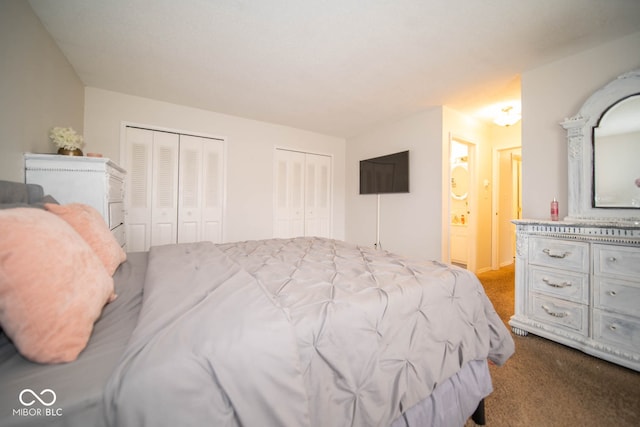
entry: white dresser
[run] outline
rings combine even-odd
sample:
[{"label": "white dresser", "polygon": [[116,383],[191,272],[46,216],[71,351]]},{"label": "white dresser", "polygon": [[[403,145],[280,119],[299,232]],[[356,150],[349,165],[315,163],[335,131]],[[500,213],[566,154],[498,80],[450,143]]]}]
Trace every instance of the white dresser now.
[{"label": "white dresser", "polygon": [[104,158],[42,154],[27,154],[25,156],[25,182],[42,185],[45,194],[53,196],[60,204],[77,203],[82,203],[92,206],[100,212],[119,243],[124,247],[126,243],[124,220],[124,183],[125,171],[111,160]]},{"label": "white dresser", "polygon": [[640,226],[631,224],[573,221],[515,220],[517,237],[515,313],[509,322],[514,333],[521,335],[532,333],[581,350],[587,353],[633,369],[640,371]]}]

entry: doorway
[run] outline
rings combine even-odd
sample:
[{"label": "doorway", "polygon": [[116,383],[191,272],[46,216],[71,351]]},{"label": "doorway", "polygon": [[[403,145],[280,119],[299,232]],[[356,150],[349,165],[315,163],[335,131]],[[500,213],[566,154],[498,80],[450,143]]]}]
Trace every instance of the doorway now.
[{"label": "doorway", "polygon": [[496,270],[505,266],[513,264],[516,252],[516,241],[515,226],[511,221],[522,217],[522,168],[521,147],[517,146],[494,150],[493,166],[494,176],[494,182],[498,183],[494,190],[493,201],[492,234],[492,269]]},{"label": "doorway", "polygon": [[448,187],[448,212],[447,227],[449,247],[448,256],[449,262],[475,272],[476,264],[476,226],[477,220],[476,216],[475,167],[475,144],[452,135],[449,142]]}]

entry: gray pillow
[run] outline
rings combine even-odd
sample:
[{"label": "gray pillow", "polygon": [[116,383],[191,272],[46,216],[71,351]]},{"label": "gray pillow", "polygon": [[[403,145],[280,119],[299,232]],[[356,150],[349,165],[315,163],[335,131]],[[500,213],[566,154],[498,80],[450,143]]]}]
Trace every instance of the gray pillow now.
[{"label": "gray pillow", "polygon": [[50,203],[59,204],[56,199],[49,195],[46,195],[40,199],[40,201],[33,203],[20,202],[12,203],[0,203],[0,209],[7,209],[24,207],[44,209],[44,203]]},{"label": "gray pillow", "polygon": [[28,184],[16,182],[0,180],[0,209],[4,209],[20,207],[30,207],[43,208],[44,203],[58,203],[51,195],[45,195],[42,186],[35,184]]},{"label": "gray pillow", "polygon": [[0,203],[29,203],[29,192],[28,188],[26,184],[22,183],[7,181],[0,181]]}]

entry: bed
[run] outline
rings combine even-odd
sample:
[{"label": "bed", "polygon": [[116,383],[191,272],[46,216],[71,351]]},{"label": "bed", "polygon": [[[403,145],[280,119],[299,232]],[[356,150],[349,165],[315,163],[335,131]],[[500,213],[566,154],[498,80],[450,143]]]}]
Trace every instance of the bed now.
[{"label": "bed", "polygon": [[[415,262],[393,254],[330,239],[308,238],[274,239],[218,244],[203,242],[152,247],[148,252],[128,253],[112,275],[115,301],[108,294],[85,346],[73,361],[62,363],[37,363],[24,356],[6,329],[0,335],[0,426],[58,425],[63,426],[202,426],[462,426],[493,390],[487,364],[503,365],[515,350],[511,336],[493,308],[477,278],[466,270],[436,262]],[[53,214],[37,208],[39,216]]]}]

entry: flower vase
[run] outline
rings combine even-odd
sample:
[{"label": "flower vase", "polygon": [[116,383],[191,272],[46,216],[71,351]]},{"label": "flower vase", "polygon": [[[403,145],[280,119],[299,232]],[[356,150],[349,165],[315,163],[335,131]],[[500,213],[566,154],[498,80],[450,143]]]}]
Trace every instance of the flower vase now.
[{"label": "flower vase", "polygon": [[59,148],[57,153],[60,155],[77,156],[83,156],[83,152],[79,149],[75,149],[71,150],[63,148]]}]

